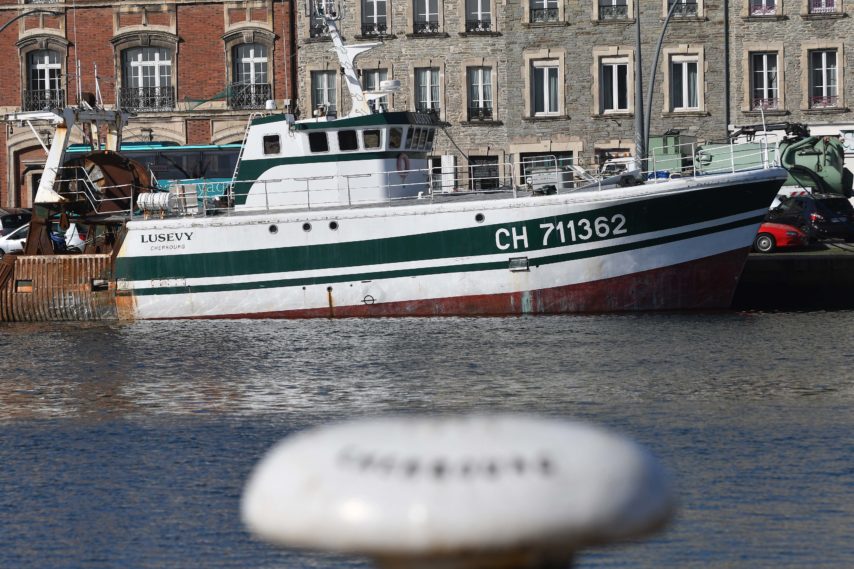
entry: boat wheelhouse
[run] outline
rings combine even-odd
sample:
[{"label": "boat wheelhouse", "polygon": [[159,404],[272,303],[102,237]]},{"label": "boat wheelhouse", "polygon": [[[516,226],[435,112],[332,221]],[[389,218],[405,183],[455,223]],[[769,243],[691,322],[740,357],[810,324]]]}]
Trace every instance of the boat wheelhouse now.
[{"label": "boat wheelhouse", "polygon": [[380,203],[429,193],[427,159],[432,149],[438,123],[434,115],[428,113],[388,112],[341,118],[322,117],[296,122],[290,114],[278,114],[256,118],[250,123],[233,188],[235,210],[256,209],[260,207],[328,207]]}]

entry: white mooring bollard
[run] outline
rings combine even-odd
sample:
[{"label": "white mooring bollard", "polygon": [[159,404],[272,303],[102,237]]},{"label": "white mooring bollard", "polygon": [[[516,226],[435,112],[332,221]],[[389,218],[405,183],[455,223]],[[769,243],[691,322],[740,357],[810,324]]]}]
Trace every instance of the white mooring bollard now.
[{"label": "white mooring bollard", "polygon": [[254,535],[281,546],[368,555],[383,569],[549,569],[570,567],[574,552],[585,546],[636,537],[661,527],[675,510],[672,490],[662,467],[648,452],[627,439],[589,425],[531,416],[476,415],[463,417],[406,417],[373,419],[341,423],[297,433],[276,445],[257,465],[247,483],[241,505],[243,521]]}]

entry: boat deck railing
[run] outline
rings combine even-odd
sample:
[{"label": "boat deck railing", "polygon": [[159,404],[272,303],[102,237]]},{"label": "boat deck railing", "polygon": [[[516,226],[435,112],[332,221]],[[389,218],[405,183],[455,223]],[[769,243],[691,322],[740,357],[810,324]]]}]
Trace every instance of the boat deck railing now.
[{"label": "boat deck railing", "polygon": [[[482,199],[487,197],[511,199],[523,196],[559,194],[577,191],[601,191],[617,186],[662,183],[676,178],[695,177],[769,167],[777,164],[778,150],[777,140],[769,136],[748,144],[729,142],[724,143],[696,142],[652,148],[641,174],[627,158],[587,168],[555,156],[543,156],[518,162],[483,161],[462,166],[446,164],[430,168],[355,174],[320,174],[316,176],[233,182],[212,181],[174,184],[168,191],[139,193],[137,189],[126,186],[99,186],[83,168],[66,167],[58,178],[59,187],[74,199],[86,199],[94,211],[107,211],[132,217],[150,217],[201,216],[290,209],[301,210],[339,209]],[[251,189],[251,199],[245,204],[241,198]]]}]

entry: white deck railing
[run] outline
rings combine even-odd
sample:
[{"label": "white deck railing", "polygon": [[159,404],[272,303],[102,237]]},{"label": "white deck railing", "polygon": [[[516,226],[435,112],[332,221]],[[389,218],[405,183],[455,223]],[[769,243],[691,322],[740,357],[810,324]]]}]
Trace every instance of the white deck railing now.
[{"label": "white deck railing", "polygon": [[[250,205],[240,205],[238,211],[293,209],[311,210],[415,203],[442,198],[501,193],[509,198],[528,195],[572,192],[580,189],[598,191],[622,183],[659,183],[676,178],[692,177],[769,167],[776,164],[778,153],[777,140],[769,135],[749,143],[691,143],[651,148],[643,174],[627,171],[615,172],[605,165],[589,169],[561,164],[556,157],[544,156],[535,161],[495,163],[452,167],[445,165],[431,169],[317,176],[228,183],[177,183],[167,192],[140,193],[131,208],[131,199],[139,192],[128,186],[99,186],[83,168],[58,168],[57,185],[71,200],[86,200],[94,211],[110,211],[128,216],[161,217],[225,214],[234,212],[234,198],[251,190]],[[219,197],[211,194],[224,189],[225,193]],[[111,193],[125,197],[105,198]]]}]

